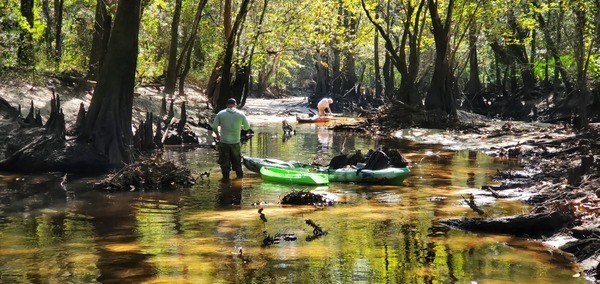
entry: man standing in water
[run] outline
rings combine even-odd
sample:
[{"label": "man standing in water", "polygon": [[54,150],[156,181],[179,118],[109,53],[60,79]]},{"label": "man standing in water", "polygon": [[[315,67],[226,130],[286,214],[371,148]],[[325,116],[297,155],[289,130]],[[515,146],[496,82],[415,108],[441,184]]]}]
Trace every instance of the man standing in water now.
[{"label": "man standing in water", "polygon": [[249,130],[250,126],[245,114],[236,108],[237,104],[236,100],[233,98],[229,98],[226,103],[226,109],[220,111],[215,117],[212,126],[214,132],[219,143],[218,147],[219,151],[219,161],[224,181],[229,179],[230,170],[232,169],[236,172],[237,178],[243,178],[243,173],[242,169],[241,144],[240,140],[241,134],[241,130]]},{"label": "man standing in water", "polygon": [[327,110],[329,115],[333,115],[329,105],[334,102],[333,101],[331,98],[324,98],[320,100],[317,106],[318,111],[320,116],[325,116],[326,112],[324,111]]}]

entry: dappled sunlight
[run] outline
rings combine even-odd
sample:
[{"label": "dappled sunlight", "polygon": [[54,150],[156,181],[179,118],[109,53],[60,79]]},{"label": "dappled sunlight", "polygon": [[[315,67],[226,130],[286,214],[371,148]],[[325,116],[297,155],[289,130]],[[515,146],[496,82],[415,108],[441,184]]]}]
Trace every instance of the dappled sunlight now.
[{"label": "dappled sunlight", "polygon": [[[221,183],[214,150],[209,148],[169,149],[164,156],[189,164],[194,176],[211,169],[211,178],[199,181],[193,188],[174,191],[107,193],[91,191],[87,182],[68,184],[72,195],[67,198],[63,190],[53,191],[51,199],[36,193],[50,187],[59,189],[60,176],[0,177],[0,181],[6,188],[1,195],[16,190],[26,193],[23,198],[2,205],[11,216],[0,221],[0,276],[10,275],[9,280],[35,275],[44,282],[92,283],[101,278],[109,282],[125,279],[147,283],[251,283],[274,282],[301,283],[315,281],[334,283],[395,283],[400,281],[414,283],[507,283],[550,283],[584,283],[572,278],[575,270],[567,260],[554,257],[545,246],[524,239],[459,231],[439,224],[440,218],[480,217],[462,200],[471,194],[488,216],[502,216],[528,211],[528,207],[515,200],[494,200],[480,187],[495,183],[491,178],[496,171],[516,167],[515,161],[494,159],[482,153],[465,150],[447,151],[432,145],[421,146],[408,143],[399,150],[411,160],[411,175],[398,185],[347,183],[329,183],[326,187],[264,182],[258,174],[246,170],[244,179]],[[279,135],[280,125],[255,125],[255,136],[241,147],[245,155],[304,161],[327,161],[338,153],[353,153],[359,149],[364,152],[384,146],[378,139],[331,132],[326,126],[294,125],[298,134],[284,142]],[[319,193],[336,201],[332,206],[318,205],[293,206],[280,204],[283,197],[294,190]],[[327,146],[319,142],[317,132],[327,134]],[[50,263],[47,267],[37,268],[39,262]]]},{"label": "dappled sunlight", "polygon": [[29,255],[35,253],[37,253],[41,251],[41,249],[30,249],[32,248],[27,249],[23,249],[9,248],[10,244],[11,243],[6,242],[2,242],[4,243],[0,249],[0,255],[4,256],[17,255]]},{"label": "dappled sunlight", "polygon": [[114,243],[110,244],[106,244],[104,248],[109,251],[116,252],[138,252],[143,250],[143,249],[139,244],[135,243]]}]

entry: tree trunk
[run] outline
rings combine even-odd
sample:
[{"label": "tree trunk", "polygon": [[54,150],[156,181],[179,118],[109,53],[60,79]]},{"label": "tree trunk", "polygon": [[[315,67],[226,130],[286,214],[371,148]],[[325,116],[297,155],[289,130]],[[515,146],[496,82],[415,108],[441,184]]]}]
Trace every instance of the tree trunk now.
[{"label": "tree trunk", "polygon": [[428,3],[432,25],[432,31],[435,43],[436,50],[436,54],[433,74],[425,102],[425,106],[428,111],[440,111],[453,117],[456,117],[456,107],[453,93],[452,92],[452,76],[448,57],[449,53],[450,27],[452,16],[454,0],[449,0],[445,23],[443,23],[438,12],[439,7],[437,1],[429,0]]},{"label": "tree trunk", "polygon": [[[558,1],[558,8],[556,12],[557,14],[555,18],[557,22],[555,25],[555,31],[556,42],[558,43],[562,42],[562,29],[564,21],[563,1]],[[555,63],[553,83],[553,91],[558,91],[560,84],[560,75],[561,75],[559,67],[562,67],[562,65],[559,65],[561,61],[556,61],[557,56],[559,59],[558,53],[558,49],[555,58]],[[567,81],[567,77],[563,77],[563,81],[566,87],[570,85],[570,77]],[[568,92],[573,89],[567,89]]]},{"label": "tree trunk", "polygon": [[106,61],[102,66],[89,109],[86,127],[86,137],[81,137],[90,141],[95,149],[101,154],[106,156],[110,165],[114,167],[118,167],[133,160],[129,149],[132,141],[132,112],[133,96],[138,50],[138,39],[141,14],[141,0],[119,0],[115,23],[108,46]]},{"label": "tree trunk", "polygon": [[517,70],[517,66],[516,62],[512,62],[510,65],[510,86],[511,94],[516,94],[518,89]]},{"label": "tree trunk", "polygon": [[164,93],[171,95],[174,93],[178,74],[177,73],[177,57],[179,25],[181,13],[182,0],[176,0],[175,3],[176,3],[171,28],[171,37],[169,54],[168,65],[166,73],[166,79],[165,86],[163,90]]},{"label": "tree trunk", "polygon": [[357,87],[358,79],[356,75],[356,68],[355,59],[351,52],[347,52],[344,62],[344,66],[342,74],[342,87],[343,89],[341,94],[346,96],[351,99],[357,100],[359,92],[358,93]]},{"label": "tree trunk", "polygon": [[232,1],[234,0],[224,0],[224,16],[223,20],[224,34],[224,40],[226,41],[231,37],[232,29]]},{"label": "tree trunk", "polygon": [[[515,43],[513,44],[508,44],[507,47],[508,50],[515,60],[518,65],[522,80],[523,84],[523,89],[524,93],[528,93],[535,88],[536,81],[533,73],[533,69],[527,56],[527,53],[525,45],[520,43]],[[510,27],[513,31],[513,35],[517,40],[517,42],[522,42],[528,37],[527,33],[517,24],[514,13],[511,9],[508,17]],[[516,90],[516,85],[512,88]],[[513,73],[513,76],[516,76],[516,73]]]},{"label": "tree trunk", "polygon": [[329,80],[329,66],[327,62],[327,57],[319,54],[317,58],[315,58],[316,77],[315,80],[316,81],[315,94],[318,97],[323,97],[329,94],[329,87],[330,89]]},{"label": "tree trunk", "polygon": [[[247,59],[244,69],[244,82],[245,88],[243,88],[243,91],[239,105],[240,108],[243,108],[246,102],[246,100],[252,89],[252,79],[251,75],[253,67],[253,59],[255,51],[256,45],[258,44],[258,40],[263,31],[262,32],[262,27],[264,22],[267,11],[269,0],[263,0],[263,4],[256,30],[252,39],[249,49],[246,49],[245,55],[242,57]],[[279,52],[275,51],[276,57],[277,57],[271,68],[273,74],[277,71],[279,60]]]},{"label": "tree trunk", "polygon": [[588,124],[587,109],[588,100],[587,79],[587,68],[588,64],[587,53],[585,48],[586,44],[585,39],[585,28],[587,24],[586,11],[582,6],[575,6],[575,14],[576,22],[574,46],[575,50],[574,54],[577,65],[577,84],[578,106],[577,106],[579,117],[581,124],[576,126],[583,128],[587,128]]},{"label": "tree trunk", "polygon": [[44,38],[46,46],[45,47],[45,52],[48,58],[52,58],[54,53],[52,47],[53,39],[53,35],[52,30],[54,26],[53,15],[52,17],[50,13],[49,0],[42,0],[42,14],[46,21],[46,25],[44,33]]},{"label": "tree trunk", "polygon": [[523,85],[524,92],[527,93],[533,90],[536,84],[536,81],[533,73],[533,69],[527,57],[526,47],[521,44],[512,44],[508,46],[512,54],[516,60],[515,64],[518,64],[519,69]]},{"label": "tree trunk", "polygon": [[533,30],[531,36],[531,55],[529,60],[531,63],[533,68],[535,68],[536,59],[537,55],[537,34],[536,30]]},{"label": "tree trunk", "polygon": [[[340,94],[344,95],[353,100],[358,100],[358,93],[357,87],[358,79],[356,75],[356,61],[354,55],[354,50],[350,49],[345,49],[343,53],[344,58],[343,61],[343,68],[341,71],[341,90]],[[347,31],[345,34],[345,41],[348,42],[352,41],[355,37],[358,29],[358,16],[354,13],[344,8],[340,4],[340,15],[343,20],[343,26]]]},{"label": "tree trunk", "polygon": [[328,90],[332,93],[339,94],[343,94],[342,85],[342,81],[341,83],[342,77],[341,62],[340,55],[341,51],[337,48],[334,47],[332,53],[333,58],[329,63],[330,68],[331,72],[331,83],[330,81],[331,86]]},{"label": "tree trunk", "polygon": [[184,46],[179,59],[177,63],[176,69],[176,73],[180,72],[179,77],[179,95],[184,95],[184,87],[185,79],[191,67],[191,56],[194,46],[198,30],[199,24],[202,18],[202,12],[208,0],[199,1],[191,31],[190,35]]},{"label": "tree trunk", "polygon": [[226,102],[228,98],[234,97],[238,101],[240,101],[240,96],[232,96],[231,89],[231,82],[232,76],[231,69],[233,62],[234,49],[238,33],[240,30],[246,15],[250,1],[251,0],[243,0],[240,6],[240,9],[238,13],[231,29],[231,32],[227,40],[223,60],[223,64],[221,68],[221,79],[218,97],[216,103],[215,113],[226,108]]},{"label": "tree trunk", "polygon": [[105,59],[112,22],[112,18],[108,12],[105,0],[97,0],[94,24],[94,30],[91,51],[89,60],[87,77],[92,80],[97,80],[97,76],[104,60]]},{"label": "tree trunk", "polygon": [[269,69],[268,70],[264,70],[260,72],[258,86],[258,93],[259,95],[263,95],[266,91],[268,85],[268,81],[272,76],[275,72],[279,63],[280,55],[281,54],[277,53],[273,56],[272,62]]},{"label": "tree trunk", "polygon": [[55,52],[54,61],[58,71],[60,67],[60,63],[62,55],[62,30],[63,14],[64,0],[54,0],[55,23],[55,38],[54,36],[55,44]]},{"label": "tree trunk", "polygon": [[[567,93],[571,93],[573,87],[571,83],[571,79],[569,74],[562,64],[561,58],[555,43],[560,42],[561,38],[561,32],[558,28],[554,37],[551,35],[550,30],[546,22],[541,13],[537,13],[537,19],[544,38],[545,44],[549,54],[554,60],[554,75],[555,87],[559,84],[560,77],[562,77]],[[553,17],[557,21],[556,25],[561,26],[562,24],[562,16]],[[552,38],[556,37],[556,41]],[[537,3],[534,4],[539,7]]]},{"label": "tree trunk", "polygon": [[[17,52],[17,56],[19,65],[28,67],[35,65],[34,55],[33,38],[31,32],[28,30],[23,29],[20,33],[19,40],[19,44]],[[33,29],[34,25],[34,15],[33,10],[34,4],[34,0],[20,0],[20,9],[21,15],[25,18],[30,29]]]},{"label": "tree trunk", "polygon": [[476,94],[482,89],[482,85],[479,76],[478,60],[477,37],[478,34],[475,27],[471,27],[469,37],[470,44],[469,55],[469,63],[470,71],[469,76],[468,91],[471,96],[470,100],[473,99],[475,94]]},{"label": "tree trunk", "polygon": [[395,97],[394,92],[394,87],[395,83],[394,76],[394,68],[392,68],[392,60],[390,54],[386,51],[385,53],[383,69],[384,85],[384,94],[387,99],[392,99]]},{"label": "tree trunk", "polygon": [[[500,55],[496,53],[494,53],[494,62],[495,78],[495,82],[496,86],[501,87],[502,85],[502,72],[500,64],[500,58],[499,60]],[[493,50],[493,45],[492,48]]]},{"label": "tree trunk", "polygon": [[375,97],[378,98],[382,98],[383,89],[381,72],[379,53],[379,34],[375,32],[374,39],[374,62],[375,84]]},{"label": "tree trunk", "polygon": [[[386,49],[393,65],[401,76],[399,95],[397,99],[413,107],[421,108],[422,104],[420,96],[416,87],[416,80],[419,69],[419,51],[422,24],[421,20],[422,12],[424,5],[424,1],[420,1],[417,7],[413,6],[407,2],[406,13],[406,18],[415,20],[411,23],[408,19],[404,23],[404,31],[399,46],[395,49],[389,30],[384,29],[378,22],[373,20],[363,0],[361,2],[364,10],[368,18],[375,27],[384,40]],[[386,74],[386,97],[393,98],[389,93],[389,88],[393,88],[393,80],[389,85],[387,79],[392,79],[393,73]],[[387,19],[388,25],[391,19]],[[407,56],[407,49],[410,51]]]},{"label": "tree trunk", "polygon": [[250,66],[245,64],[243,65],[236,65],[236,72],[235,79],[232,84],[231,89],[231,94],[234,94],[233,97],[236,97],[238,102],[238,108],[242,108],[245,103],[245,99],[247,95],[250,88],[249,84],[250,70]]},{"label": "tree trunk", "polygon": [[469,54],[469,80],[467,88],[468,107],[472,109],[479,109],[485,106],[482,96],[478,94],[482,90],[482,85],[479,76],[478,60],[477,37],[478,33],[475,26],[471,26],[469,32],[469,47],[470,45]]}]

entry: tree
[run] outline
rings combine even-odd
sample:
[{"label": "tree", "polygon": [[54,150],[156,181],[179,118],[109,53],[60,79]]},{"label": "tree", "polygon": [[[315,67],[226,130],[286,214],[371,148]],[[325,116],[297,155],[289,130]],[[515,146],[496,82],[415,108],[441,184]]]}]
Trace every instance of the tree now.
[{"label": "tree", "polygon": [[233,64],[235,44],[238,39],[238,35],[241,31],[246,14],[248,11],[248,7],[251,1],[249,0],[243,0],[230,31],[227,30],[227,25],[225,25],[227,38],[224,53],[223,65],[221,67],[221,79],[219,93],[216,102],[216,111],[221,110],[225,108],[227,99],[232,97],[239,101],[241,101],[242,94],[238,92],[235,93],[231,92],[232,84],[232,78],[234,75],[231,71]]},{"label": "tree", "polygon": [[587,11],[591,8],[585,1],[576,1],[573,6],[576,25],[575,31],[574,54],[577,67],[577,111],[580,122],[578,126],[581,128],[587,128],[588,124],[588,116],[587,107],[589,100],[588,83],[587,74],[589,66],[592,49],[596,47],[594,41],[598,38],[587,33],[595,32],[597,28],[590,31],[590,29],[586,28],[588,25]]},{"label": "tree", "polygon": [[109,14],[105,0],[96,0],[96,8],[94,22],[94,30],[92,38],[92,47],[89,58],[87,77],[93,80],[96,80],[101,66],[105,59],[112,23],[112,19],[110,14]]},{"label": "tree", "polygon": [[[375,95],[377,98],[381,98],[383,94],[383,86],[382,81],[381,70],[379,60],[380,62],[379,49],[379,36],[378,32],[374,32],[374,60],[375,82]],[[377,20],[377,15],[376,18]]]},{"label": "tree", "polygon": [[484,101],[482,97],[479,93],[482,91],[482,85],[481,81],[479,77],[480,74],[479,69],[477,41],[478,30],[475,24],[471,24],[469,31],[469,79],[467,86],[467,101],[468,103],[467,108],[472,109],[481,109],[485,107]]},{"label": "tree", "polygon": [[[548,49],[548,56],[554,60],[554,87],[556,88],[561,76],[563,79],[562,81],[565,85],[566,90],[570,93],[573,89],[571,82],[570,76],[563,65],[556,42],[560,42],[561,38],[561,28],[555,28],[556,34],[552,35],[551,27],[548,25],[546,20],[541,12],[541,5],[536,1],[534,4],[536,8],[536,18],[543,36],[546,48]],[[548,12],[553,14],[553,21],[556,22],[556,26],[558,27],[562,26],[562,9],[559,5],[559,8]]]},{"label": "tree", "polygon": [[[414,3],[411,1],[406,2],[404,8],[403,32],[399,44],[396,45],[390,28],[384,28],[380,22],[375,20],[367,6],[364,0],[362,0],[362,6],[367,16],[385,42],[385,47],[391,62],[395,68],[401,75],[401,81],[397,99],[407,104],[417,108],[422,108],[422,104],[420,95],[417,89],[416,82],[419,71],[420,59],[419,51],[421,42],[421,32],[423,27],[425,14],[423,10],[425,2],[424,0],[418,1]],[[385,20],[388,26],[392,26],[392,9],[388,2]],[[392,90],[388,82],[394,78],[387,73],[386,80],[386,96],[392,98],[396,96],[388,93]],[[384,70],[386,69],[384,64]]]},{"label": "tree", "polygon": [[33,12],[34,0],[21,0],[20,4],[20,9],[21,15],[25,18],[26,22],[26,26],[21,26],[21,31],[20,35],[17,55],[20,65],[25,66],[31,66],[35,64],[33,43],[32,30],[34,26],[34,10]]},{"label": "tree", "polygon": [[231,18],[231,13],[226,7],[224,18],[225,36],[226,38],[224,51],[217,60],[207,87],[207,94],[216,112],[217,112],[225,108],[227,99],[233,97],[240,102],[241,94],[233,94],[230,92],[231,88],[232,74],[231,70],[233,65],[234,51],[236,44],[237,36],[242,26],[245,16],[248,11],[248,7],[251,1],[249,0],[243,0],[241,4],[235,20],[231,28],[229,22]]},{"label": "tree", "polygon": [[168,66],[166,72],[166,79],[165,86],[163,90],[164,93],[172,95],[174,92],[177,80],[177,54],[178,40],[179,28],[178,30],[181,14],[182,0],[175,0],[175,9],[172,22],[171,29],[171,39],[170,43],[169,52]]},{"label": "tree", "polygon": [[55,42],[54,49],[54,62],[56,67],[59,68],[63,51],[63,35],[62,31],[63,25],[63,16],[64,0],[55,0],[54,10],[55,14],[55,31],[54,29],[55,34],[54,38]]},{"label": "tree", "polygon": [[196,40],[200,22],[202,18],[202,14],[208,0],[200,0],[197,7],[196,12],[192,26],[190,34],[184,45],[176,67],[176,72],[178,76],[179,80],[179,93],[180,95],[184,93],[184,88],[185,80],[191,68],[192,56],[192,51],[194,47]]},{"label": "tree", "polygon": [[449,59],[449,55],[450,32],[452,20],[452,15],[454,7],[454,0],[450,0],[447,5],[445,20],[443,22],[439,12],[440,6],[438,0],[428,0],[428,4],[432,25],[432,31],[435,43],[435,50],[436,54],[433,73],[430,85],[426,96],[425,105],[426,109],[432,111],[440,111],[452,117],[456,117],[456,103],[452,89],[453,79]]},{"label": "tree", "polygon": [[132,138],[131,128],[132,124],[132,114],[133,94],[138,51],[138,39],[141,11],[141,0],[119,0],[114,27],[108,45],[106,60],[100,70],[98,81],[93,94],[87,118],[85,131],[81,138],[91,143],[98,152],[106,156],[110,165],[117,167],[132,160],[130,149]]}]

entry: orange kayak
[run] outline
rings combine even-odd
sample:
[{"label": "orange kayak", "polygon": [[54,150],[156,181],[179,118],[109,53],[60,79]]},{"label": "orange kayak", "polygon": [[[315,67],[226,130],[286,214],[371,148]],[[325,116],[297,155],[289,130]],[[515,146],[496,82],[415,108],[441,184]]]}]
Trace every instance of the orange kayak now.
[{"label": "orange kayak", "polygon": [[331,119],[331,117],[325,116],[301,116],[297,115],[296,118],[297,122],[300,123],[308,123],[325,122],[329,122]]}]

